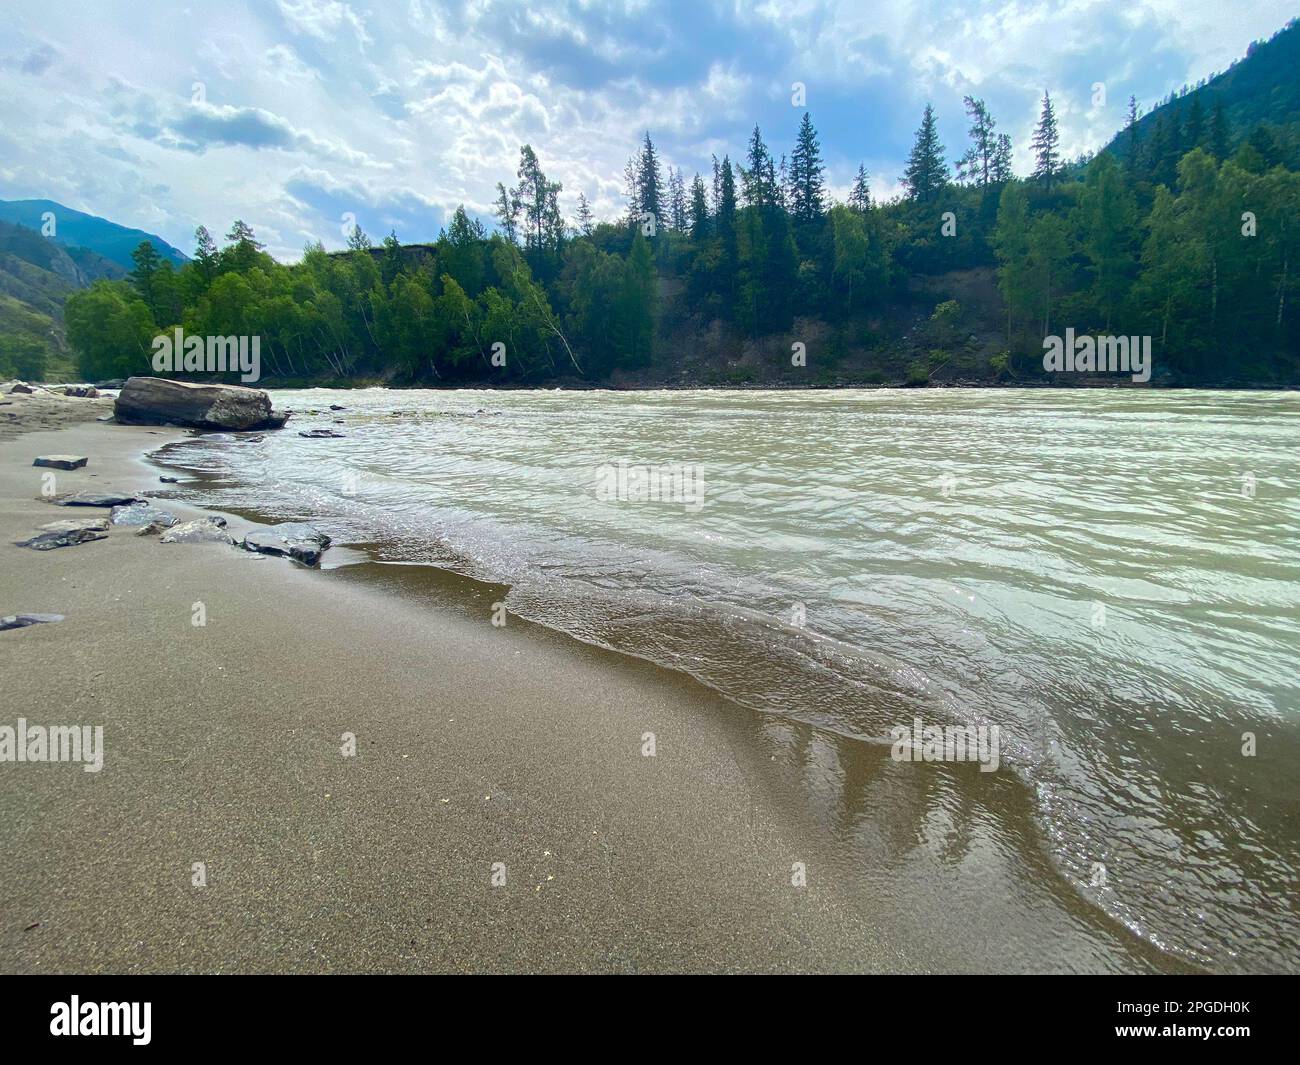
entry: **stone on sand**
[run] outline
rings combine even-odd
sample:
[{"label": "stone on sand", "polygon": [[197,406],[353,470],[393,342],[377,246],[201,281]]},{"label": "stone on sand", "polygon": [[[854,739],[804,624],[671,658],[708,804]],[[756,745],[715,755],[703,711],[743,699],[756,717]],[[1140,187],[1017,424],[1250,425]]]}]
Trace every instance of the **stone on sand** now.
[{"label": "stone on sand", "polygon": [[84,456],[60,455],[48,455],[46,456],[37,456],[32,465],[36,467],[45,467],[64,470],[73,470],[87,466],[88,458]]}]

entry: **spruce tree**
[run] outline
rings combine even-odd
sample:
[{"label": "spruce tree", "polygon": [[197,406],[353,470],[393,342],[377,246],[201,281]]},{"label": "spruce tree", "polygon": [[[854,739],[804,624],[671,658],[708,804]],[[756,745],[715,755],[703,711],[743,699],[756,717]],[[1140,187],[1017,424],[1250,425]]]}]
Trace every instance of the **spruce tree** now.
[{"label": "spruce tree", "polygon": [[675,232],[684,233],[688,227],[688,211],[684,179],[680,170],[670,167],[668,183],[669,197],[669,212],[671,227]]},{"label": "spruce tree", "polygon": [[1010,137],[1006,134],[999,134],[996,139],[995,147],[991,165],[991,179],[996,184],[1004,184],[1013,179],[1012,160],[1012,148]]},{"label": "spruce tree", "polygon": [[690,215],[690,234],[693,241],[700,242],[706,240],[709,230],[709,211],[707,202],[705,185],[700,175],[696,172],[691,188],[691,194],[689,211]]},{"label": "spruce tree", "polygon": [[864,165],[860,165],[848,198],[848,206],[862,215],[872,209],[872,202],[867,172]]},{"label": "spruce tree", "polygon": [[921,202],[927,202],[936,197],[948,182],[950,176],[944,157],[944,148],[939,140],[935,115],[932,105],[927,104],[923,116],[922,124],[917,132],[915,143],[911,151],[902,181],[908,192],[908,198]]},{"label": "spruce tree", "polygon": [[808,112],[805,112],[801,120],[796,143],[791,159],[790,172],[790,207],[792,215],[798,223],[809,224],[821,217],[824,211],[824,170],[817,136]]},{"label": "spruce tree", "polygon": [[576,212],[577,231],[583,236],[591,236],[594,227],[592,213],[584,193],[579,193],[578,202]]},{"label": "spruce tree", "polygon": [[1038,126],[1035,131],[1032,142],[1036,162],[1033,176],[1049,189],[1062,168],[1059,147],[1059,134],[1055,115],[1049,93],[1045,92]]},{"label": "spruce tree", "polygon": [[667,221],[664,211],[664,189],[661,169],[657,153],[648,131],[645,137],[637,169],[638,207],[641,214],[652,214],[658,225]]},{"label": "spruce tree", "polygon": [[748,151],[748,168],[741,168],[742,194],[745,205],[759,207],[771,204],[774,200],[774,168],[770,154],[763,140],[759,127],[756,125],[751,136]]},{"label": "spruce tree", "polygon": [[1135,177],[1139,156],[1139,131],[1138,127],[1139,111],[1135,96],[1131,94],[1128,108],[1126,128],[1126,138],[1127,148],[1126,169],[1131,181]]}]

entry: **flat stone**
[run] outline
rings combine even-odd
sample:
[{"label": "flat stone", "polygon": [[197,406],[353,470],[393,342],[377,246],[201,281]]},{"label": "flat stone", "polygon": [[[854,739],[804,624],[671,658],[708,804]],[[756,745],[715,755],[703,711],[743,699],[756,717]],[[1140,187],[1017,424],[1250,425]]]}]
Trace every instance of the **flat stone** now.
[{"label": "flat stone", "polygon": [[36,535],[26,540],[16,542],[17,546],[29,548],[42,551],[65,547],[107,538],[108,521],[102,518],[77,520],[62,520],[48,523],[40,527]]},{"label": "flat stone", "polygon": [[61,455],[48,455],[46,456],[37,456],[32,465],[36,467],[46,467],[65,470],[73,470],[87,466],[88,458],[83,456]]},{"label": "flat stone", "polygon": [[139,526],[157,523],[165,527],[175,526],[180,521],[175,516],[146,502],[132,504],[114,507],[110,517],[111,522],[118,525]]},{"label": "flat stone", "polygon": [[225,529],[226,522],[224,518],[214,516],[180,523],[169,528],[160,538],[160,543],[191,543],[214,542],[232,545],[237,542]]},{"label": "flat stone", "polygon": [[318,439],[323,438],[343,438],[345,434],[336,431],[331,429],[313,429],[311,430],[301,431],[297,434],[301,437]]},{"label": "flat stone", "polygon": [[140,497],[129,493],[99,492],[86,490],[54,500],[55,504],[61,506],[79,506],[112,507],[136,503],[145,501]]},{"label": "flat stone", "polygon": [[318,565],[324,552],[332,542],[330,537],[309,524],[297,522],[287,522],[254,531],[246,535],[242,545],[245,549],[263,554],[289,557],[308,566]]},{"label": "flat stone", "polygon": [[43,524],[37,528],[41,531],[63,532],[84,529],[94,531],[107,531],[109,526],[109,519],[100,517],[92,518],[70,519],[58,520]]},{"label": "flat stone", "polygon": [[64,616],[55,614],[19,614],[0,617],[0,631],[25,627],[32,625],[59,622],[64,620]]}]

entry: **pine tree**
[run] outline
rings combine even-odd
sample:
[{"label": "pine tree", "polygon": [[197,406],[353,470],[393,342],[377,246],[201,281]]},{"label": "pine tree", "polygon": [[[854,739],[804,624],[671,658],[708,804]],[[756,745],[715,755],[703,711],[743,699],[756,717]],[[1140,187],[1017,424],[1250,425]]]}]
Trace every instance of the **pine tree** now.
[{"label": "pine tree", "polygon": [[265,246],[257,240],[251,227],[241,220],[236,220],[226,238],[228,246],[223,253],[223,260],[238,271],[246,271],[252,268],[258,260],[258,255]]},{"label": "pine tree", "polygon": [[774,166],[769,152],[763,140],[759,127],[755,125],[748,148],[748,168],[741,168],[742,190],[742,197],[746,206],[762,207],[772,204],[775,198]]},{"label": "pine tree", "polygon": [[146,305],[152,309],[155,299],[155,281],[162,267],[162,257],[153,243],[145,239],[130,253],[135,268],[127,275],[131,285]]},{"label": "pine tree", "polygon": [[1138,123],[1140,114],[1135,95],[1131,95],[1129,101],[1126,128],[1126,140],[1127,146],[1126,169],[1131,181],[1135,178],[1139,156],[1139,130]]},{"label": "pine tree", "polygon": [[520,205],[503,183],[497,182],[498,196],[494,208],[498,223],[506,239],[512,244],[517,242],[517,224]]},{"label": "pine tree", "polygon": [[728,156],[724,156],[721,166],[719,182],[719,199],[715,223],[717,239],[719,246],[718,290],[729,308],[734,300],[738,273],[737,203],[733,170]]},{"label": "pine tree", "polygon": [[1035,131],[1032,142],[1036,161],[1034,176],[1049,189],[1061,171],[1061,159],[1059,149],[1059,134],[1055,115],[1049,93],[1045,92],[1038,126]]},{"label": "pine tree", "polygon": [[865,214],[873,208],[867,172],[864,165],[860,165],[848,198],[848,206],[861,214]]},{"label": "pine tree", "polygon": [[920,202],[926,202],[936,197],[948,182],[950,176],[944,157],[944,148],[939,139],[933,106],[927,103],[902,180],[910,198]]},{"label": "pine tree", "polygon": [[789,177],[791,213],[797,222],[808,225],[821,217],[824,211],[824,167],[821,159],[819,143],[809,113],[805,112],[802,118],[795,147],[792,154]]},{"label": "pine tree", "polygon": [[1006,134],[999,134],[996,139],[995,149],[991,163],[991,179],[996,184],[1004,184],[1013,179],[1012,160],[1012,148],[1010,137]]},{"label": "pine tree", "polygon": [[557,247],[562,221],[558,207],[558,195],[563,186],[548,180],[533,149],[527,143],[521,147],[518,174],[519,184],[510,196],[521,210],[523,225],[523,241],[525,250],[534,252]]},{"label": "pine tree", "polygon": [[957,163],[959,180],[982,186],[988,185],[993,179],[993,162],[997,147],[997,140],[994,132],[996,124],[983,100],[965,96],[964,103],[971,122],[969,134],[972,144]]},{"label": "pine tree", "polygon": [[688,227],[688,213],[684,179],[681,171],[670,167],[668,184],[669,194],[669,212],[672,228],[675,232],[684,233]]},{"label": "pine tree", "polygon": [[657,153],[650,136],[647,130],[636,171],[637,187],[637,206],[641,214],[650,213],[658,225],[666,221],[664,210],[664,193],[661,169]]},{"label": "pine tree", "polygon": [[206,226],[200,225],[195,232],[196,248],[194,258],[197,270],[205,282],[209,282],[216,276],[218,264],[218,253],[216,244]]},{"label": "pine tree", "polygon": [[352,230],[347,239],[347,245],[350,250],[355,251],[361,251],[369,249],[372,245],[370,238],[364,232],[358,224],[354,224]]},{"label": "pine tree", "polygon": [[690,204],[690,234],[693,241],[701,243],[706,239],[709,231],[709,211],[707,202],[705,185],[700,175],[696,173],[692,182]]},{"label": "pine tree", "polygon": [[593,216],[584,193],[579,192],[576,212],[577,230],[582,236],[590,237],[593,231]]}]

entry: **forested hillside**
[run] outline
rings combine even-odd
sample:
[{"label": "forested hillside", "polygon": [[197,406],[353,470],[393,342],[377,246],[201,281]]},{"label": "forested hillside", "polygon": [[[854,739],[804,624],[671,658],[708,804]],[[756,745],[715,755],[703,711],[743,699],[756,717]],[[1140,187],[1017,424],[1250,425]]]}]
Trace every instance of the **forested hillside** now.
[{"label": "forested hillside", "polygon": [[[88,379],[148,372],[151,338],[179,326],[192,335],[260,335],[264,378],[276,382],[541,385],[768,384],[1086,383],[1078,374],[1050,376],[1042,368],[1043,337],[1064,332],[1152,337],[1156,384],[1300,384],[1300,324],[1295,307],[1300,259],[1300,174],[1292,140],[1295,73],[1275,63],[1300,36],[1294,23],[1219,79],[1138,119],[1095,159],[1063,160],[1052,99],[1044,94],[1033,142],[1034,173],[1011,174],[1012,145],[981,100],[968,97],[969,141],[951,154],[940,142],[934,112],[927,106],[904,170],[905,195],[886,203],[873,202],[862,170],[845,203],[831,201],[812,115],[802,114],[789,155],[776,156],[757,127],[742,150],[689,177],[662,161],[649,133],[627,169],[628,213],[618,221],[595,223],[582,197],[575,218],[562,217],[559,192],[528,144],[513,179],[500,183],[495,233],[460,210],[434,245],[403,246],[393,234],[376,246],[358,228],[346,253],[308,247],[300,264],[281,265],[264,252],[251,227],[236,221],[222,247],[201,227],[192,259],[178,268],[146,241],[136,251],[127,280],[103,280],[67,298],[67,330]],[[1257,93],[1256,61],[1287,90],[1268,95],[1271,118],[1240,129],[1232,117],[1258,113],[1242,103],[1240,85]],[[1209,90],[1221,82],[1230,93],[1218,103]]]},{"label": "forested hillside", "polygon": [[65,377],[75,372],[63,333],[62,315],[67,296],[101,278],[120,279],[127,273],[115,264],[84,248],[67,248],[31,229],[0,221],[0,375],[40,378],[52,373]]}]

